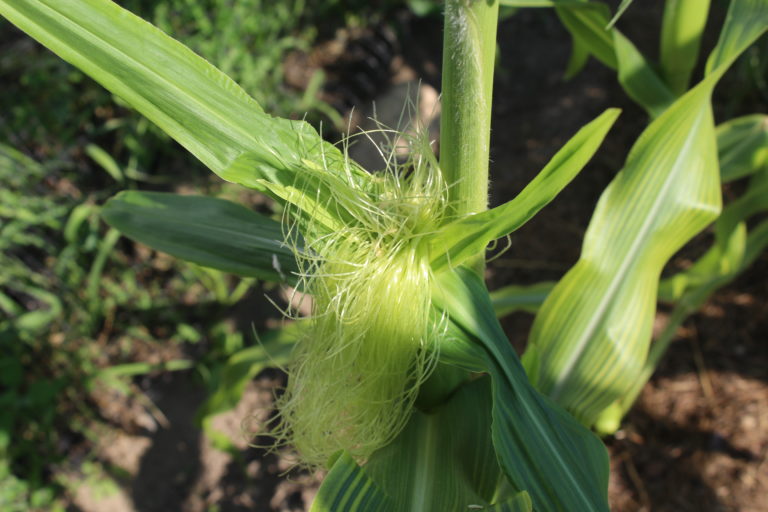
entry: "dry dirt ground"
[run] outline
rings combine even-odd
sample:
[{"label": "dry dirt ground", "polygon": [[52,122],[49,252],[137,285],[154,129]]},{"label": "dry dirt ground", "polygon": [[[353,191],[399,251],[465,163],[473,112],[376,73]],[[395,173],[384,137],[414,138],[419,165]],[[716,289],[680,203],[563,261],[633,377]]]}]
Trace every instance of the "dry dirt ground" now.
[{"label": "dry dirt ground", "polygon": [[[610,500],[614,511],[725,511],[758,512],[768,510],[768,373],[768,256],[764,254],[747,274],[715,296],[681,328],[665,360],[616,435],[605,440],[611,453]],[[561,196],[514,236],[506,254],[488,267],[491,286],[557,279],[576,261],[583,234],[598,196],[621,166],[627,150],[647,121],[644,114],[623,96],[610,72],[593,61],[582,74],[566,84],[561,78],[569,50],[569,39],[555,18],[543,11],[527,11],[515,16],[500,26],[501,65],[495,87],[492,152],[492,202],[498,203],[516,194],[576,130],[607,107],[618,106],[625,110],[601,152]],[[284,377],[270,370],[252,382],[238,408],[217,418],[216,427],[236,441],[236,450],[229,454],[216,450],[210,440],[194,427],[194,413],[204,396],[187,374],[160,377],[137,383],[158,409],[141,427],[130,433],[115,427],[100,442],[100,458],[123,470],[119,488],[105,494],[87,483],[73,494],[72,510],[121,512],[184,511],[306,511],[321,475],[283,474],[291,461],[248,446],[240,424],[258,408],[269,406],[273,386]],[[434,90],[439,86],[440,31],[438,22],[410,20],[392,54],[388,83],[396,85],[415,77]],[[517,313],[504,320],[504,326],[517,349],[523,349],[532,316]],[[629,35],[643,39],[642,26],[656,27],[652,10],[633,9],[627,19]],[[377,87],[372,93],[382,101],[387,97],[387,87]],[[684,254],[674,258],[673,265],[684,267],[689,258]],[[744,107],[765,112],[765,103]]]}]

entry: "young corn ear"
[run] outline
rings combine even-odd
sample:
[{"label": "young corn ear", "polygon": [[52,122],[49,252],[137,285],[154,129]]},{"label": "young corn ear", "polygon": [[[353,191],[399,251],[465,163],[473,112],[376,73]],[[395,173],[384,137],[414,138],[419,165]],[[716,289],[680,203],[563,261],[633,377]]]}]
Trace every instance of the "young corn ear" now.
[{"label": "young corn ear", "polygon": [[337,450],[345,450],[358,460],[364,460],[375,450],[389,443],[405,426],[421,383],[427,378],[437,359],[433,327],[430,323],[432,277],[426,240],[445,219],[447,193],[429,144],[419,137],[410,139],[411,157],[405,165],[391,164],[385,172],[357,180],[343,170],[324,169],[329,189],[334,191],[334,201],[351,219],[343,229],[329,232],[325,226],[304,217],[297,220],[305,241],[305,250],[298,254],[305,290],[313,296],[313,314],[297,344],[286,391],[278,400],[276,435],[281,442],[296,447],[303,465],[322,466]]}]

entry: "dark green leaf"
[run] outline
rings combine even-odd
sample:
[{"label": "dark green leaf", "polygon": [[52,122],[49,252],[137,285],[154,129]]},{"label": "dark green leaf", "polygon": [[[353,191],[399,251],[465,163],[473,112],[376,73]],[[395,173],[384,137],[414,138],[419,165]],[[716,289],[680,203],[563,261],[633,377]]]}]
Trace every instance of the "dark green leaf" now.
[{"label": "dark green leaf", "polygon": [[473,371],[486,371],[492,376],[493,410],[493,441],[499,462],[514,490],[528,492],[537,511],[607,511],[608,458],[605,448],[597,437],[575,421],[573,417],[538,392],[531,386],[519,360],[497,321],[486,289],[478,275],[461,267],[455,271],[441,274],[434,295],[435,306],[447,313],[453,326],[441,347],[441,360]]},{"label": "dark green leaf", "polygon": [[197,264],[240,275],[278,281],[295,282],[297,269],[293,251],[283,240],[283,233],[280,223],[237,204],[222,199],[200,196],[184,196],[165,193],[129,191],[120,193],[108,201],[103,208],[102,216],[109,224],[131,238],[158,250]]}]

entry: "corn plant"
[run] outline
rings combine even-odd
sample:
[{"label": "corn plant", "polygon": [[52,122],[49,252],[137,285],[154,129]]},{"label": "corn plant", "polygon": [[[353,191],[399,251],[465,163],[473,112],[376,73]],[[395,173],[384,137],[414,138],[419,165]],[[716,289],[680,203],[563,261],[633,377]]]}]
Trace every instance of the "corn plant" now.
[{"label": "corn plant", "polygon": [[[552,290],[538,315],[522,365],[497,321],[494,305],[482,279],[485,245],[516,230],[557,195],[589,161],[619,113],[612,108],[578,131],[519,195],[494,209],[487,209],[490,113],[499,5],[546,4],[577,18],[594,7],[591,2],[446,0],[445,8],[442,110],[439,161],[423,136],[398,135],[411,149],[406,163],[396,161],[394,150],[384,173],[368,173],[304,122],[271,117],[225,75],[159,30],[107,0],[0,0],[0,14],[134,106],[223,179],[267,193],[284,212],[280,222],[220,199],[135,192],[120,193],[104,206],[104,219],[130,237],[202,265],[297,286],[314,297],[313,313],[263,345],[285,363],[290,379],[271,430],[279,443],[294,446],[302,463],[329,470],[312,508],[317,511],[388,510],[440,511],[447,510],[570,511],[607,510],[608,457],[600,440],[588,429],[603,411],[631,392],[646,360],[661,268],[679,247],[717,218],[721,207],[716,135],[710,102],[712,90],[736,57],[768,28],[768,1],[740,0],[733,2],[703,79],[679,98],[672,97],[634,145],[623,168],[603,194],[586,235],[582,259]],[[617,64],[629,79],[646,71],[624,41]]]},{"label": "corn plant", "polygon": [[[764,186],[768,163],[768,115],[754,114],[730,120],[715,127],[721,181],[725,183],[751,175],[751,181],[744,196],[726,207],[715,222],[715,243],[692,268],[662,281],[657,292],[659,300],[675,304],[670,320],[653,344],[629,392],[618,395],[615,403],[589,419],[602,433],[613,433],[618,427],[622,415],[626,413],[657,366],[678,328],[688,315],[696,311],[715,290],[731,281],[747,268],[768,244],[765,224],[758,225],[748,235],[745,221],[751,216],[766,209]],[[630,98],[644,108],[652,120],[660,115],[688,92],[710,7],[708,0],[671,0],[666,2],[661,25],[658,63],[650,61],[613,24],[630,2],[624,2],[612,20],[608,6],[599,2],[550,2],[573,39],[573,51],[565,76],[571,76],[582,68],[589,56],[594,56],[605,65],[616,70],[618,81]],[[532,289],[507,288],[496,292],[495,300],[512,304]],[[649,338],[641,329],[626,329],[631,340],[622,342],[621,347],[638,344],[645,348]],[[728,17],[744,18],[755,6],[765,9],[765,5],[734,2]],[[545,336],[551,353],[557,344],[570,355],[571,334],[557,338]],[[576,303],[585,292],[578,289],[565,290],[561,284],[558,291],[563,302]],[[537,311],[552,287],[542,283],[537,288],[536,304],[528,307]],[[626,328],[631,325],[629,318],[639,322],[643,317],[630,313],[618,323]],[[537,319],[538,326],[551,321],[543,311]],[[536,340],[535,335],[532,340],[534,345],[525,358],[533,362]],[[519,2],[528,7],[547,7],[543,3]],[[585,242],[584,253],[593,250],[589,236]],[[631,193],[639,198],[643,192],[638,188]],[[707,64],[707,70],[712,71],[713,56]],[[559,392],[553,390],[551,396],[558,400]],[[556,315],[562,315],[562,309],[558,307]],[[584,318],[592,318],[591,311]]]}]

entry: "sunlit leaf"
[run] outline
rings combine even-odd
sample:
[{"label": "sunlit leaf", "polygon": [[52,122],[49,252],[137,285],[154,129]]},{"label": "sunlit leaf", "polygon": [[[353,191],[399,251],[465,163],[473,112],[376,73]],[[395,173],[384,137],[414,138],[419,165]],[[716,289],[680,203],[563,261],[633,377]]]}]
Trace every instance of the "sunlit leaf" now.
[{"label": "sunlit leaf", "polygon": [[507,235],[520,227],[557,196],[560,191],[578,174],[595,153],[621,111],[615,109],[610,109],[577,132],[534,179],[513,200],[490,210],[462,218],[444,227],[431,241],[431,250],[434,255],[432,266],[437,271],[449,266],[458,266],[468,258],[484,250],[489,242]]},{"label": "sunlit leaf", "polygon": [[689,87],[691,75],[697,63],[701,39],[709,13],[710,0],[668,0],[665,2],[660,43],[660,60],[661,74],[672,92],[677,96],[681,96]]},{"label": "sunlit leaf", "polygon": [[658,280],[664,264],[683,244],[716,218],[720,209],[720,189],[710,97],[715,80],[709,78],[677,102],[648,127],[631,151],[625,167],[603,193],[586,234],[581,258],[552,291],[537,315],[523,360],[530,377],[537,388],[564,406],[586,424],[594,422],[600,412],[623,394],[641,370],[648,350],[655,307]]}]

